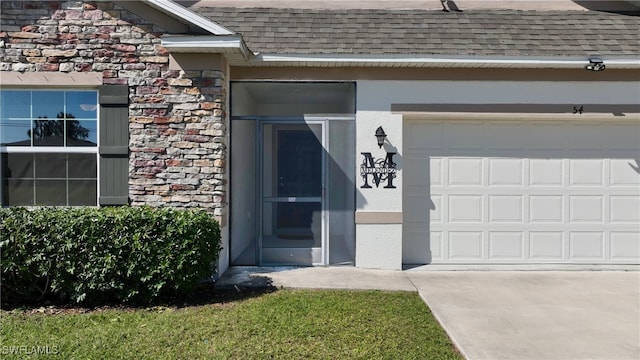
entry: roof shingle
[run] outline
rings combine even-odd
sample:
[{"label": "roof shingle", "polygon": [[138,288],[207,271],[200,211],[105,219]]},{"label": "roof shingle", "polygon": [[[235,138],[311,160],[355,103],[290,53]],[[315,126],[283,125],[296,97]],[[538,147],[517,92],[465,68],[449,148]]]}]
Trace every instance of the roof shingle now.
[{"label": "roof shingle", "polygon": [[305,55],[318,54],[353,55],[446,55],[469,56],[533,56],[544,57],[561,56],[610,55],[630,57],[640,56],[640,14],[621,14],[587,11],[548,11],[480,10],[448,13],[429,10],[343,9],[339,10],[310,9],[238,8],[194,8],[198,13],[223,26],[242,35],[249,48],[256,53]]}]

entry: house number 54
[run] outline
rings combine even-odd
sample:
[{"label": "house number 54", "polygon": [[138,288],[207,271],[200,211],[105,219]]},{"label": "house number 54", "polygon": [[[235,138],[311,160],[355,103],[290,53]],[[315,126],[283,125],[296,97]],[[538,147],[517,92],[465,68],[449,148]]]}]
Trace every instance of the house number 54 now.
[{"label": "house number 54", "polygon": [[574,106],[573,109],[572,113],[574,114],[579,113],[577,114],[582,114],[584,109],[583,110],[583,106],[577,107],[578,106]]}]

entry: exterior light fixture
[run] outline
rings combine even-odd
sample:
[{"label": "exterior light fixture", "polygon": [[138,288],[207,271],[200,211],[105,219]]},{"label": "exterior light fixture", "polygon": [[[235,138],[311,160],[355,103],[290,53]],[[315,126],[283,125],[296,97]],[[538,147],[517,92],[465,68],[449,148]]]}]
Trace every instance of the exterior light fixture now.
[{"label": "exterior light fixture", "polygon": [[382,147],[387,136],[382,127],[381,126],[377,128],[375,132],[375,136],[377,139],[377,143],[380,149]]},{"label": "exterior light fixture", "polygon": [[602,59],[596,58],[590,58],[589,60],[589,64],[585,66],[585,69],[591,71],[601,71],[605,70],[606,67]]}]

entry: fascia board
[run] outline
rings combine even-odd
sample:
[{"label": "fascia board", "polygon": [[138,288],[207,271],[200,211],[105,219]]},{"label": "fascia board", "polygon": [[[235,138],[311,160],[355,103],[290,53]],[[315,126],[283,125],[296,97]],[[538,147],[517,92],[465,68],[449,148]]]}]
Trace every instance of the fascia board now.
[{"label": "fascia board", "polygon": [[203,29],[204,30],[209,32],[214,35],[231,35],[236,33],[204,17],[199,15],[192,11],[170,0],[141,0],[166,13],[180,18],[187,22]]},{"label": "fascia board", "polygon": [[232,35],[230,36],[165,36],[161,38],[162,46],[169,49],[192,48],[210,49],[217,48],[239,48],[243,47],[243,41],[241,37],[236,35]]},{"label": "fascia board", "polygon": [[609,58],[605,56],[547,58],[519,57],[468,57],[456,56],[439,57],[433,56],[383,55],[307,55],[253,54],[246,45],[241,35],[229,35],[227,36],[166,36],[162,38],[162,45],[170,51],[180,52],[209,53],[237,49],[251,65],[262,66],[281,66],[291,64],[311,66],[335,66],[339,65],[370,66],[447,67],[474,68],[542,68],[573,69],[584,68],[589,62],[589,57],[597,57],[603,60],[607,68],[624,69],[640,69],[640,59],[628,58]]},{"label": "fascia board", "polygon": [[[385,56],[367,55],[294,55],[260,54],[256,56],[256,62],[261,64],[302,63],[312,64],[335,63],[345,64],[351,63],[364,64],[373,66],[378,65],[386,66],[396,64],[402,64],[406,66],[427,67],[431,66],[436,67],[444,66],[451,67],[475,67],[498,68],[584,68],[589,62],[589,57],[553,58],[537,58],[497,57],[493,58],[481,57],[445,57],[394,55]],[[622,69],[640,69],[640,59],[609,59],[605,56],[591,56],[601,58],[607,67]]]},{"label": "fascia board", "polygon": [[162,38],[162,46],[166,48],[170,51],[181,52],[204,53],[210,53],[218,51],[216,50],[225,51],[236,49],[248,60],[253,58],[254,56],[246,46],[241,36],[237,35],[229,35],[227,36],[166,36]]}]

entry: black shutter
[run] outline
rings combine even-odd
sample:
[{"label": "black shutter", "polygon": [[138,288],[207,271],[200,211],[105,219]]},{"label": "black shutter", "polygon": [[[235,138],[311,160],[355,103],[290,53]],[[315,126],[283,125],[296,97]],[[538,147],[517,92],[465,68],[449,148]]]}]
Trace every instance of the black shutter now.
[{"label": "black shutter", "polygon": [[99,88],[100,116],[100,145],[99,149],[100,163],[100,186],[99,205],[124,205],[128,204],[129,187],[128,182],[129,143],[128,116],[128,85],[104,85]]}]

